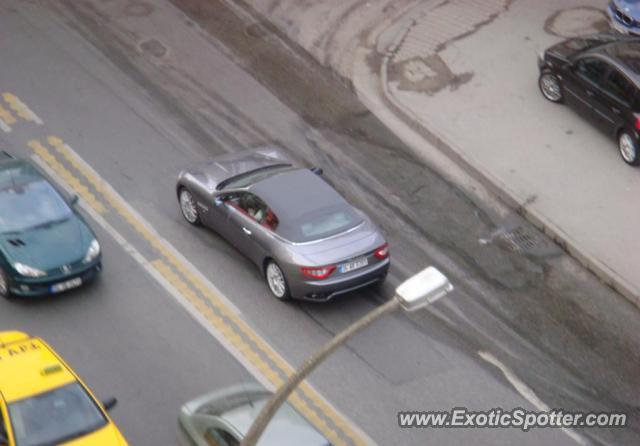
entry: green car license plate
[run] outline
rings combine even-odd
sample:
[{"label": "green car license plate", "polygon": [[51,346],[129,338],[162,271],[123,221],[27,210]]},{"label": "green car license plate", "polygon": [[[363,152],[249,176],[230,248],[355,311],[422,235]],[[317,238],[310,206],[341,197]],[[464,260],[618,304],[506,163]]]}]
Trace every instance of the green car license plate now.
[{"label": "green car license plate", "polygon": [[72,279],[52,285],[50,287],[50,293],[57,293],[65,291],[74,288],[79,287],[82,283],[82,279],[79,277]]}]

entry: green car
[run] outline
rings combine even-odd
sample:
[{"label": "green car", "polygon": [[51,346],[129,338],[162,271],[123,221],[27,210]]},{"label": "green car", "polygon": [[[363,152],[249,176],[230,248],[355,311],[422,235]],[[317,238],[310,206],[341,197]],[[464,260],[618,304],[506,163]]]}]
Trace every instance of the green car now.
[{"label": "green car", "polygon": [[80,286],[97,276],[101,269],[101,249],[94,233],[74,207],[77,196],[67,201],[37,169],[26,161],[17,159],[5,152],[0,152],[0,296],[38,296],[58,293]]}]

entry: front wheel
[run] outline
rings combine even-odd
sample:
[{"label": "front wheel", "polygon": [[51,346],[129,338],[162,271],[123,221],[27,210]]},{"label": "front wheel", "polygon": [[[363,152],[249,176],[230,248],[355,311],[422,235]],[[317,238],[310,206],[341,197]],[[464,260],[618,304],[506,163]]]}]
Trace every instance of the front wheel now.
[{"label": "front wheel", "polygon": [[564,99],[562,86],[560,80],[556,75],[549,71],[545,71],[540,74],[538,82],[539,87],[542,94],[546,99],[552,102],[557,103],[562,103]]},{"label": "front wheel", "polygon": [[640,156],[638,156],[638,146],[637,142],[631,134],[625,130],[620,132],[618,139],[618,144],[619,152],[625,162],[630,165],[636,165],[640,164]]},{"label": "front wheel", "polygon": [[267,283],[272,294],[279,300],[286,300],[290,299],[290,291],[284,274],[276,262],[272,260],[268,262],[265,272]]},{"label": "front wheel", "polygon": [[0,269],[0,297],[8,298],[12,297],[9,289],[9,282],[7,276],[5,272],[1,267]]},{"label": "front wheel", "polygon": [[182,187],[179,191],[178,195],[180,207],[182,214],[186,221],[193,225],[200,225],[201,222],[196,203],[194,198],[192,194],[186,187]]}]

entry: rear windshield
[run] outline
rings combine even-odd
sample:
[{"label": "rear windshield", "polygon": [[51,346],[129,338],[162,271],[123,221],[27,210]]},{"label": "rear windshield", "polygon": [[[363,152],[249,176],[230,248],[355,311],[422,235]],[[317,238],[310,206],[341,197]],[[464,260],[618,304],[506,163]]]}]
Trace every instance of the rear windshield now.
[{"label": "rear windshield", "polygon": [[226,180],[220,183],[217,188],[218,190],[243,188],[260,181],[272,175],[292,168],[290,164],[278,164],[260,168],[252,171],[241,174]]},{"label": "rear windshield", "polygon": [[359,225],[364,220],[347,204],[342,204],[321,208],[295,217],[285,222],[281,221],[276,232],[286,239],[296,243],[312,241],[332,236],[348,230]]}]

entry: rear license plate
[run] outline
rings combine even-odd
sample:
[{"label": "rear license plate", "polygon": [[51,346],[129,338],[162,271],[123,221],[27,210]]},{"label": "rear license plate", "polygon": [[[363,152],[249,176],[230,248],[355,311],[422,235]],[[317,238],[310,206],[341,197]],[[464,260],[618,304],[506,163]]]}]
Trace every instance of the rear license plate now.
[{"label": "rear license plate", "polygon": [[79,277],[72,279],[52,285],[50,287],[50,293],[57,293],[78,287],[82,284],[82,279]]},{"label": "rear license plate", "polygon": [[356,259],[350,262],[344,263],[339,266],[339,270],[341,273],[345,273],[364,267],[368,265],[368,259],[365,257],[361,257],[363,258]]}]

